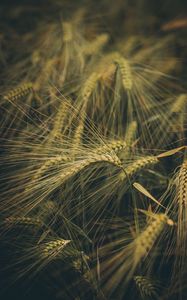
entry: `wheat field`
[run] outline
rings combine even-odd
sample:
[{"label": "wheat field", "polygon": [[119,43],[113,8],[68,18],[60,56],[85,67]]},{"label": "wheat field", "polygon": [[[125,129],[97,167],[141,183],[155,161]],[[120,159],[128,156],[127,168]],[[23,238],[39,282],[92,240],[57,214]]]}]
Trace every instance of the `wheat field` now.
[{"label": "wheat field", "polygon": [[0,297],[4,300],[136,300],[187,300],[187,86],[186,56],[187,52],[187,6],[185,1],[123,0],[110,1],[76,0],[21,1],[16,0],[0,3],[0,71],[1,75],[0,92],[0,250]]}]

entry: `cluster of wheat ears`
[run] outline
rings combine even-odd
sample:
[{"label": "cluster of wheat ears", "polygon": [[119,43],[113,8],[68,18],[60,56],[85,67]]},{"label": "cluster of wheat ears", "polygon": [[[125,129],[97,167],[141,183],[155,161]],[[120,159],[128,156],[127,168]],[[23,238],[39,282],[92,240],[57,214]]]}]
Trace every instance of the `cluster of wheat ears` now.
[{"label": "cluster of wheat ears", "polygon": [[176,70],[181,70],[181,61],[175,57],[173,50],[176,36],[167,31],[163,36],[135,34],[126,30],[118,38],[111,34],[110,30],[98,25],[98,18],[88,18],[86,9],[77,9],[59,20],[42,18],[31,32],[22,34],[21,45],[17,40],[17,48],[24,54],[13,59],[5,77],[5,83],[1,89],[1,202],[1,250],[3,277],[4,284],[2,290],[4,295],[14,286],[26,286],[25,299],[32,288],[33,282],[39,282],[40,289],[49,290],[50,299],[74,300],[109,299],[113,300],[128,299],[186,299],[187,281],[187,166],[185,135],[187,127],[187,94],[179,79],[174,75]]}]

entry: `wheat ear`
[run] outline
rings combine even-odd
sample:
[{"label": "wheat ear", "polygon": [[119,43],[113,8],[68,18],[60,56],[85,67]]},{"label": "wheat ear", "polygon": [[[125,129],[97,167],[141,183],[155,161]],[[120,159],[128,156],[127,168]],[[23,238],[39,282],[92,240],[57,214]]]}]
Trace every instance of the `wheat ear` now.
[{"label": "wheat ear", "polygon": [[47,141],[48,145],[56,138],[58,138],[62,136],[61,133],[61,131],[63,127],[68,111],[69,110],[67,105],[66,102],[63,101],[59,108],[59,109],[55,117],[55,121],[54,122],[53,128],[50,133]]},{"label": "wheat ear", "polygon": [[92,41],[87,44],[88,45],[83,46],[83,53],[86,55],[94,55],[100,51],[105,45],[108,41],[109,39],[109,35],[107,34],[102,34],[98,35],[95,39],[95,40]]},{"label": "wheat ear", "polygon": [[112,154],[113,155],[107,154],[100,155],[95,154],[93,157],[80,161],[68,168],[66,172],[65,170],[62,175],[61,174],[60,179],[62,183],[69,178],[75,175],[87,167],[93,164],[100,163],[106,163],[111,164],[121,169],[123,169],[121,162],[117,156]]},{"label": "wheat ear", "polygon": [[43,258],[53,258],[59,255],[61,252],[66,246],[68,244],[71,242],[70,240],[58,239],[51,241],[47,243],[44,244],[46,245],[43,245],[42,253],[41,254]]},{"label": "wheat ear", "polygon": [[66,44],[67,43],[73,40],[73,31],[72,24],[69,22],[64,22],[62,23],[63,31],[63,40]]},{"label": "wheat ear", "polygon": [[186,102],[187,105],[187,96],[186,94],[182,94],[178,96],[171,108],[171,113],[179,113],[183,111],[183,108]]},{"label": "wheat ear", "polygon": [[14,89],[7,93],[4,97],[5,100],[14,101],[24,97],[25,96],[29,94],[34,91],[33,84],[31,83],[26,83]]},{"label": "wheat ear", "polygon": [[116,154],[122,150],[126,148],[127,144],[126,145],[126,141],[122,140],[110,140],[112,141],[108,141],[106,145],[99,147],[96,149],[96,153],[98,154],[102,154],[108,152],[114,151]]},{"label": "wheat ear", "polygon": [[155,156],[147,156],[136,160],[131,164],[124,168],[125,171],[124,172],[120,172],[119,177],[121,181],[128,180],[126,179],[130,178],[135,175],[139,172],[148,167],[156,164],[159,163],[159,159]]},{"label": "wheat ear", "polygon": [[73,139],[74,147],[75,148],[81,145],[82,138],[84,130],[84,127],[85,117],[82,117],[75,131]]},{"label": "wheat ear", "polygon": [[95,88],[100,77],[100,74],[93,72],[88,78],[85,82],[81,90],[81,96],[80,94],[82,106],[81,104],[81,109],[83,113],[78,125],[75,131],[74,136],[74,144],[76,148],[79,144],[80,146],[82,135],[83,135],[84,125],[86,117],[86,112],[89,98],[95,89]]},{"label": "wheat ear", "polygon": [[134,280],[139,291],[141,296],[143,299],[147,297],[153,297],[157,295],[157,288],[153,283],[148,277],[139,275],[140,276],[134,276]]},{"label": "wheat ear", "polygon": [[41,227],[43,224],[40,219],[36,218],[26,217],[16,217],[10,216],[12,217],[7,217],[5,220],[5,224],[12,225],[30,226],[36,226]]},{"label": "wheat ear", "polygon": [[52,167],[56,166],[58,164],[63,162],[65,163],[71,160],[70,159],[70,158],[64,155],[60,155],[56,156],[52,158],[51,158],[42,165],[41,167],[36,173],[33,177],[33,181],[36,182],[36,180],[42,177],[42,175]]},{"label": "wheat ear", "polygon": [[93,92],[101,75],[99,74],[101,73],[93,72],[88,78],[83,85],[82,89],[81,90],[81,94],[82,100],[83,102],[87,102],[87,101]]},{"label": "wheat ear", "polygon": [[178,205],[178,217],[177,236],[177,252],[183,254],[181,255],[186,255],[187,253],[186,247],[187,237],[187,210],[187,159],[182,165],[179,172],[178,179],[177,190],[176,201]]},{"label": "wheat ear", "polygon": [[109,58],[116,64],[118,65],[120,70],[123,86],[126,91],[131,91],[133,87],[133,81],[132,68],[128,59],[125,58],[118,53],[116,52],[117,53],[109,54]]},{"label": "wheat ear", "polygon": [[135,261],[139,261],[149,253],[153,246],[156,240],[157,239],[164,228],[165,225],[167,224],[172,226],[174,223],[168,218],[166,214],[156,214],[155,213],[154,218],[143,232],[136,238],[134,242],[135,244],[135,250],[134,255]]},{"label": "wheat ear", "polygon": [[137,127],[137,123],[136,121],[132,121],[127,128],[127,130],[125,136],[125,140],[128,147],[130,147],[134,141],[136,135]]},{"label": "wheat ear", "polygon": [[[172,220],[168,218],[166,214],[153,214],[148,225],[131,243],[126,246],[122,247],[122,240],[114,242],[116,247],[119,243],[119,250],[114,251],[114,253],[111,258],[103,262],[103,271],[104,277],[106,281],[105,286],[110,293],[117,289],[122,280],[125,286],[133,276],[136,269],[140,262],[145,259],[152,249],[157,239],[160,235],[166,225],[173,226],[174,224]],[[114,247],[114,243],[110,243],[112,244],[106,247],[107,253],[111,246],[112,248]]]}]

